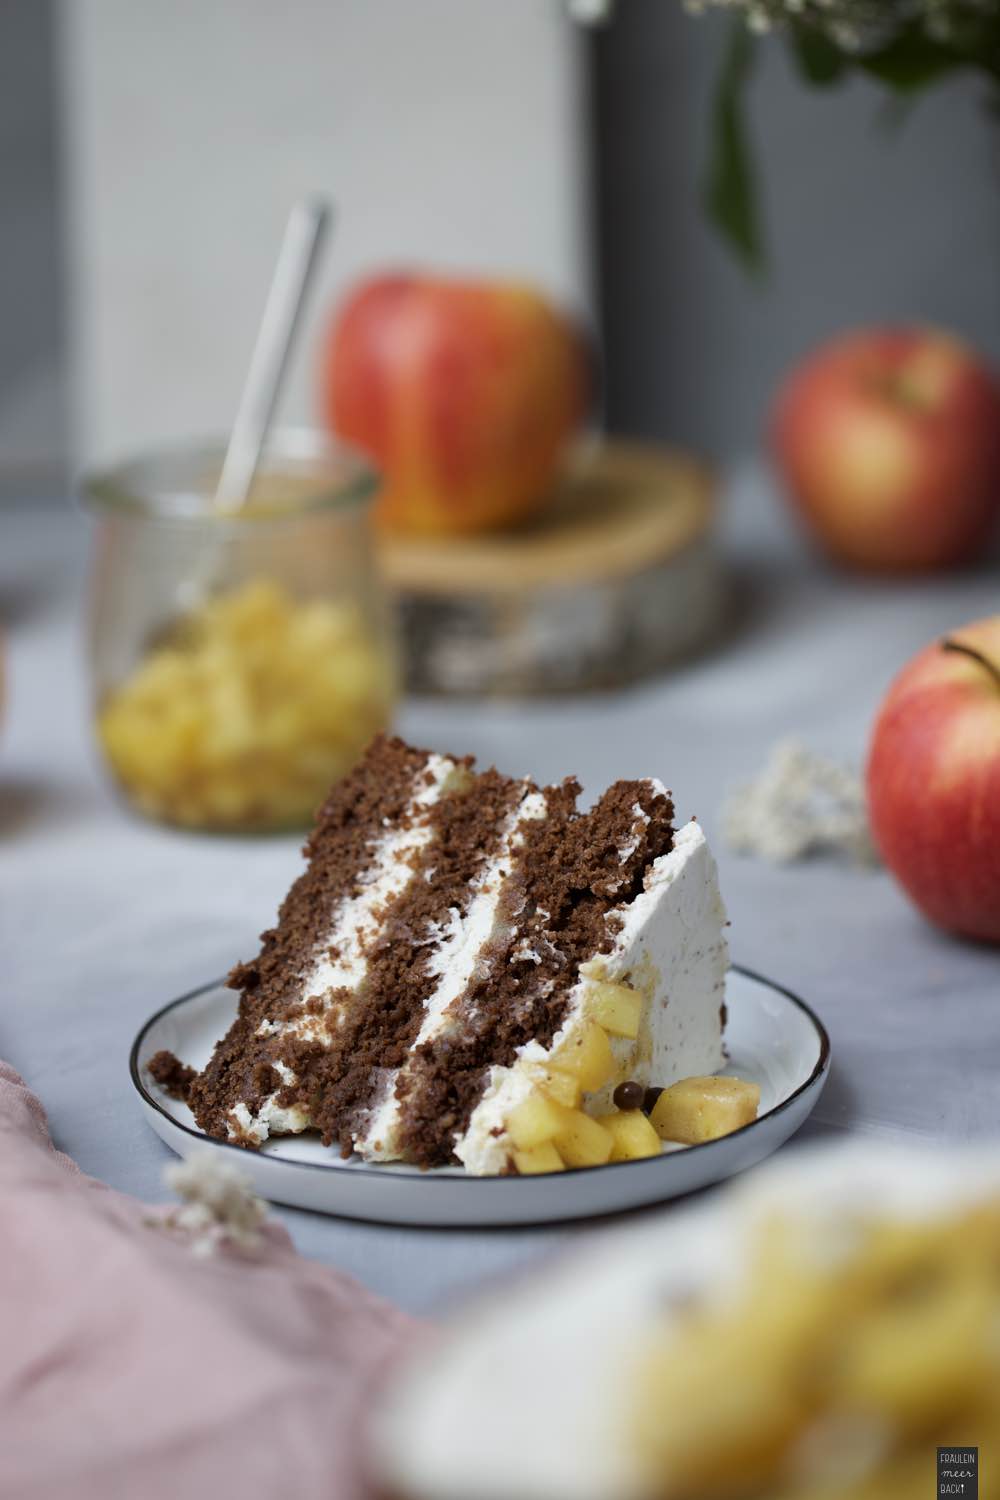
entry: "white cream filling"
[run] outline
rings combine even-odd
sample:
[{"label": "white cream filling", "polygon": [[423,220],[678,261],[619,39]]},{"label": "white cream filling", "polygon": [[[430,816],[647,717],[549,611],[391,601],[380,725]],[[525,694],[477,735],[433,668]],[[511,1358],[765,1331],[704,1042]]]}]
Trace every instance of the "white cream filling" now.
[{"label": "white cream filling", "polygon": [[[481,952],[495,934],[502,889],[512,870],[514,857],[523,842],[525,825],[546,815],[546,800],[543,792],[526,793],[505,824],[496,854],[472,883],[472,897],[464,915],[453,907],[440,935],[439,944],[430,961],[430,968],[439,981],[429,998],[420,1030],[409,1050],[410,1054],[449,1025],[448,1008],[462,995],[472,977]],[[368,1123],[355,1142],[356,1150],[368,1160],[392,1160],[398,1153],[398,1133],[402,1118],[400,1103],[394,1093],[399,1071],[388,1076],[378,1105],[372,1110]]]},{"label": "white cream filling", "polygon": [[[645,813],[637,801],[631,809],[635,818],[632,837],[619,849],[619,864],[625,864],[639,846],[643,831],[650,821],[649,816]],[[657,780],[653,784],[655,790],[661,790],[661,784]]]},{"label": "white cream filling", "polygon": [[[632,978],[636,987],[651,990],[637,1041],[611,1038],[619,1073],[605,1089],[586,1098],[585,1105],[594,1114],[608,1111],[615,1083],[626,1077],[665,1087],[685,1076],[716,1073],[725,1063],[720,1015],[729,956],[724,931],[726,916],[718,886],[716,866],[701,827],[692,821],[678,829],[672,849],[654,862],[646,876],[644,889],[625,910],[623,925],[612,950],[594,959],[609,980]],[[570,993],[565,1021],[547,1050],[534,1040],[522,1047],[512,1067],[493,1067],[487,1087],[454,1150],[469,1172],[491,1176],[504,1170],[511,1148],[503,1129],[510,1112],[531,1091],[533,1067],[550,1059],[584,1025],[588,979],[583,976]]]},{"label": "white cream filling", "polygon": [[[408,825],[389,832],[375,843],[373,860],[359,879],[360,891],[340,903],[322,940],[317,945],[312,966],[303,977],[302,1000],[323,999],[329,990],[356,990],[367,970],[367,949],[380,928],[378,914],[386,903],[401,893],[413,876],[412,858],[432,837],[430,811],[444,794],[457,765],[452,759],[432,753],[417,774],[418,786],[410,803]],[[272,1131],[297,1133],[308,1127],[309,1119],[301,1105],[286,1111],[277,1106],[275,1092],[254,1115],[243,1102],[234,1106],[228,1130],[230,1137],[247,1136],[261,1144]],[[258,1036],[285,1034],[306,1040],[324,1040],[325,1028],[341,1019],[327,1003],[320,1016],[309,1014],[278,1023],[266,1018],[258,1028]],[[289,1077],[282,1076],[284,1085],[295,1082],[294,1074],[287,1070]]]},{"label": "white cream filling", "polygon": [[452,760],[433,754],[420,774],[422,784],[411,801],[409,826],[395,830],[378,843],[374,862],[360,880],[362,890],[341,904],[327,936],[318,944],[315,964],[304,980],[302,999],[322,998],[330,989],[357,989],[367,971],[367,951],[380,926],[378,914],[383,906],[402,892],[412,877],[412,857],[431,840],[430,809],[439,801],[456,765]]}]

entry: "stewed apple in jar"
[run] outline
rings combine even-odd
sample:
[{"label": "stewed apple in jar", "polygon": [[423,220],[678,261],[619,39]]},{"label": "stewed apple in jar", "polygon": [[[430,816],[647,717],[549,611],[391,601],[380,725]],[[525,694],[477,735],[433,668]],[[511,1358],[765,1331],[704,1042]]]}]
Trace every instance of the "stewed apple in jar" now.
[{"label": "stewed apple in jar", "polygon": [[306,826],[332,784],[351,767],[370,738],[389,721],[397,685],[389,616],[374,565],[369,510],[375,475],[360,458],[311,432],[285,432],[271,439],[247,503],[238,512],[219,511],[213,500],[223,448],[191,447],[151,456],[89,479],[84,492],[97,527],[87,616],[96,732],[109,770],[128,803],[150,818],[190,828],[235,832],[261,832]]}]

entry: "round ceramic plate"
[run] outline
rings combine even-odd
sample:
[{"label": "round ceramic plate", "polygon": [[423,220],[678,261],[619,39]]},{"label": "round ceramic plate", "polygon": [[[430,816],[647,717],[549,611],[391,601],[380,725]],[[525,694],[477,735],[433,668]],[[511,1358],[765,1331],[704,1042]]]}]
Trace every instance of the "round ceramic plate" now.
[{"label": "round ceramic plate", "polygon": [[423,1171],[402,1165],[365,1163],[355,1157],[346,1161],[311,1134],[270,1139],[260,1151],[250,1151],[204,1136],[187,1107],[164,1093],[145,1071],[145,1060],[164,1048],[195,1068],[201,1069],[236,1015],[237,995],[217,982],[184,996],[155,1013],[140,1030],[130,1053],[130,1074],[152,1129],[180,1156],[197,1147],[225,1153],[239,1164],[261,1196],[276,1202],[337,1215],[392,1223],[434,1226],[491,1226],[548,1222],[600,1215],[662,1201],[727,1178],[772,1154],[807,1118],[822,1091],[829,1068],[830,1046],[825,1028],[808,1006],[785,989],[746,970],[733,968],[726,979],[727,1043],[731,1059],[726,1072],[761,1084],[761,1105],[757,1121],[717,1141],[693,1147],[665,1147],[661,1157],[533,1177],[470,1177],[459,1167]]}]

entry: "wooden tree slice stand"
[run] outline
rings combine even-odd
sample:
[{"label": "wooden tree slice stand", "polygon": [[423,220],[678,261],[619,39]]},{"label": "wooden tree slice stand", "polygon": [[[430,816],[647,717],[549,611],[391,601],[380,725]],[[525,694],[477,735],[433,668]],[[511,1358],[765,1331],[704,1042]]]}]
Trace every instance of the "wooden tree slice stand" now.
[{"label": "wooden tree slice stand", "polygon": [[386,537],[380,546],[383,570],[399,608],[407,687],[411,692],[441,694],[539,694],[609,688],[652,674],[703,645],[718,629],[725,613],[725,581],[713,538],[713,483],[705,468],[688,455],[629,442],[611,441],[592,444],[575,456],[544,513],[517,529],[465,538]]}]

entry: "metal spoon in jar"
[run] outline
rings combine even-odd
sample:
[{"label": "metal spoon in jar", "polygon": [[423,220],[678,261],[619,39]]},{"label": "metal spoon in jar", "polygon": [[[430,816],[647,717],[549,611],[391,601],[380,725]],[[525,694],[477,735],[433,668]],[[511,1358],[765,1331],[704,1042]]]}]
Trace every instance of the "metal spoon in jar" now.
[{"label": "metal spoon in jar", "polygon": [[289,217],[214,498],[215,509],[231,514],[240,510],[248,499],[284,378],[308,287],[331,214],[329,203],[316,197],[298,200]]}]

